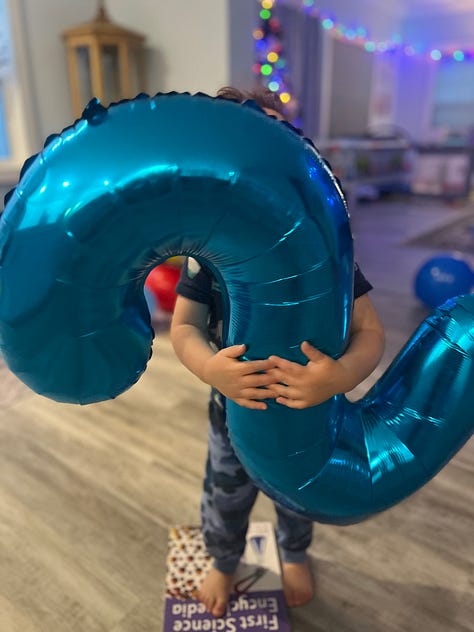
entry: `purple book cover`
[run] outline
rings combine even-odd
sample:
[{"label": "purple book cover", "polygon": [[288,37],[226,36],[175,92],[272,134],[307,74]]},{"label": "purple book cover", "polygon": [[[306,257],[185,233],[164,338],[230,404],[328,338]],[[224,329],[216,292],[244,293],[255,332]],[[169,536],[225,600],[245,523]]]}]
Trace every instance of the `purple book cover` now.
[{"label": "purple book cover", "polygon": [[291,632],[281,582],[281,568],[273,526],[268,522],[251,522],[247,536],[247,545],[236,575],[234,589],[230,599],[226,615],[218,619],[212,616],[196,598],[197,590],[211,563],[203,542],[201,531],[198,527],[175,527],[170,530],[167,563],[166,590],[164,622],[163,632],[221,631],[228,632],[236,632],[251,630],[257,632],[266,631]]}]

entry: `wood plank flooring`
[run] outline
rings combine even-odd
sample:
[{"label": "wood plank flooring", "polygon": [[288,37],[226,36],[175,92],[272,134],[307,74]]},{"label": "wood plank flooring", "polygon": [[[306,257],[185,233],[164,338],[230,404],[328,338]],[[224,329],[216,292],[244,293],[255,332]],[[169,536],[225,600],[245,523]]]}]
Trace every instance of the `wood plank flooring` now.
[{"label": "wood plank flooring", "polygon": [[[136,386],[116,400],[86,407],[61,405],[33,394],[0,365],[0,632],[157,632],[161,631],[167,531],[172,524],[198,524],[199,498],[206,448],[206,388],[176,362],[166,330],[162,325],[149,368]],[[317,596],[309,606],[292,611],[293,632],[474,632],[474,444],[472,440],[432,482],[399,506],[360,525],[344,528],[315,524],[311,556],[317,584]],[[387,329],[388,349],[379,368],[354,395],[358,395],[377,378],[425,314],[410,291],[414,272],[431,251],[399,246],[407,237],[465,211],[440,206],[402,202],[358,206],[352,214],[357,258],[376,289],[372,295]],[[272,503],[261,495],[254,510],[254,519],[273,519]]]}]

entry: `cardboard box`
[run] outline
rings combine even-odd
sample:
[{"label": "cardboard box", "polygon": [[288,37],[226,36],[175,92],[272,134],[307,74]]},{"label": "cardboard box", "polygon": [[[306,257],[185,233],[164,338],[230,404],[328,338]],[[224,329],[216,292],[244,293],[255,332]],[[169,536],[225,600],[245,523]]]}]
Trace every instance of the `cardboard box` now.
[{"label": "cardboard box", "polygon": [[282,588],[280,560],[273,525],[269,522],[253,522],[249,525],[245,552],[237,571],[234,586],[234,590],[230,598],[226,615],[221,618],[216,618],[206,611],[204,606],[196,597],[200,585],[211,565],[211,560],[207,554],[200,529],[196,527],[175,527],[170,530],[167,564],[165,610],[163,632],[223,631],[229,632],[251,631],[258,632],[270,631],[291,632]]}]

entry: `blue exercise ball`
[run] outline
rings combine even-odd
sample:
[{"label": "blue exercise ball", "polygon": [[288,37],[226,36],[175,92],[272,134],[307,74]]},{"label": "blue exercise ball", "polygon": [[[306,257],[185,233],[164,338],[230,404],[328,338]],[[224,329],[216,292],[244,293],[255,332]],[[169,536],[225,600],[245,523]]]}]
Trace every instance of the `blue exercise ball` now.
[{"label": "blue exercise ball", "polygon": [[462,294],[469,294],[474,284],[474,273],[469,264],[460,257],[447,255],[441,255],[431,258],[422,265],[417,274],[414,283],[416,296],[426,305],[435,309],[449,299]]}]

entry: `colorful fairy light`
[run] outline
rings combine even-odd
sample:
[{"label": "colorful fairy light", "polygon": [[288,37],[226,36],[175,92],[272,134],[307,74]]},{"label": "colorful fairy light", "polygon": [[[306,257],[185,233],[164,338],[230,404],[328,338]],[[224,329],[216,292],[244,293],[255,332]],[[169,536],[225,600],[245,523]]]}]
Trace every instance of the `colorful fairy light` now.
[{"label": "colorful fairy light", "polygon": [[[260,19],[260,25],[252,31],[255,42],[255,62],[252,69],[259,83],[264,85],[278,96],[285,109],[288,118],[293,119],[297,113],[297,99],[293,96],[289,80],[288,69],[283,50],[283,36],[280,22],[272,12],[277,0],[258,0],[260,7],[259,13]],[[311,6],[312,2],[306,5]]]},{"label": "colorful fairy light", "polygon": [[[396,33],[389,40],[375,41],[369,37],[367,29],[360,25],[345,25],[339,22],[335,16],[317,8],[314,0],[301,0],[301,11],[311,16],[319,17],[323,30],[329,31],[336,37],[361,46],[368,52],[381,54],[393,52],[400,52],[408,56],[423,56],[427,59],[435,62],[453,60],[457,62],[470,61],[474,60],[474,49],[468,50],[463,50],[451,48],[444,50],[438,47],[426,50],[426,47],[403,43],[400,35]],[[271,20],[271,10],[276,4],[278,0],[257,0],[261,6],[260,17],[265,20]]]},{"label": "colorful fairy light", "polygon": [[443,60],[453,60],[459,62],[474,58],[474,50],[465,51],[457,49],[451,49],[443,50],[436,48],[429,50],[420,46],[416,47],[410,44],[404,44],[400,35],[396,33],[388,40],[375,42],[368,37],[368,31],[362,26],[347,26],[338,22],[338,20],[332,15],[328,15],[316,8],[313,2],[302,0],[302,6],[303,11],[312,16],[317,16],[321,21],[322,28],[333,33],[337,38],[346,40],[361,45],[367,52],[378,53],[382,53],[400,51],[408,56],[424,56],[428,59],[437,62]]},{"label": "colorful fairy light", "polygon": [[326,30],[330,30],[334,28],[335,25],[333,20],[329,18],[324,18],[321,22],[321,26]]},{"label": "colorful fairy light", "polygon": [[[260,25],[254,29],[253,34],[255,46],[255,62],[252,67],[252,71],[257,76],[257,81],[279,96],[280,100],[285,107],[285,112],[289,119],[294,119],[298,113],[298,102],[292,91],[288,65],[284,56],[283,43],[283,36],[281,24],[272,11],[279,0],[257,0],[260,6],[259,14],[260,18]],[[437,63],[444,61],[464,62],[474,60],[474,49],[470,50],[433,48],[427,51],[420,46],[403,43],[400,34],[394,34],[390,39],[379,41],[370,38],[368,30],[360,25],[347,26],[339,22],[335,16],[319,10],[315,5],[315,0],[301,0],[301,10],[307,14],[318,18],[323,29],[329,32],[335,37],[360,46],[367,52],[375,54],[385,54],[398,52],[409,57],[418,57],[422,56],[430,61]]]}]

